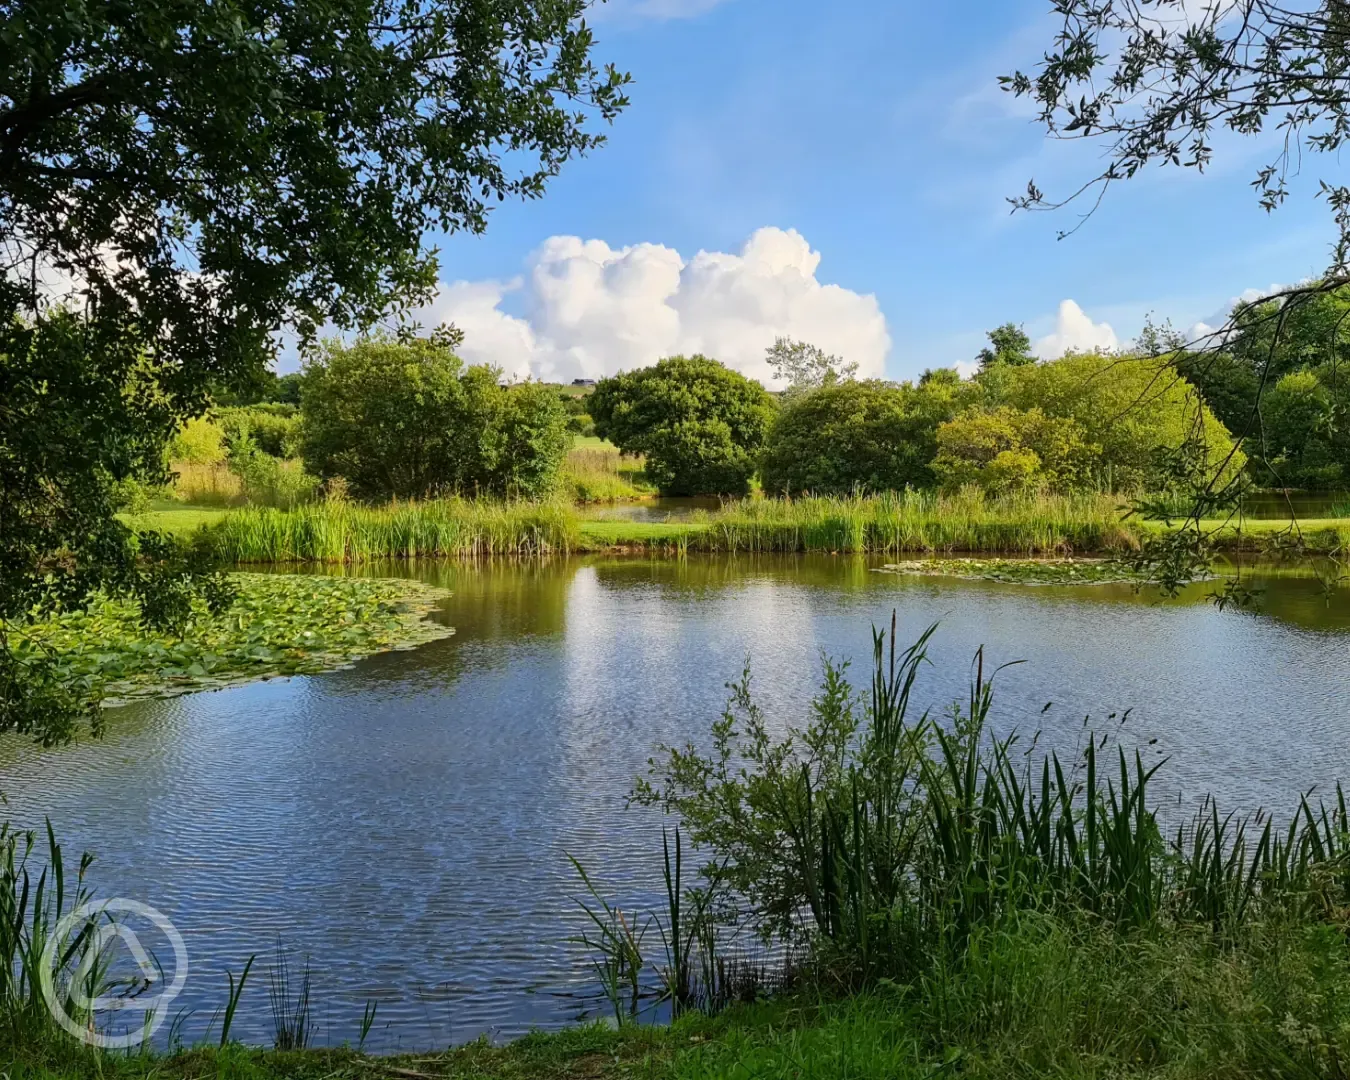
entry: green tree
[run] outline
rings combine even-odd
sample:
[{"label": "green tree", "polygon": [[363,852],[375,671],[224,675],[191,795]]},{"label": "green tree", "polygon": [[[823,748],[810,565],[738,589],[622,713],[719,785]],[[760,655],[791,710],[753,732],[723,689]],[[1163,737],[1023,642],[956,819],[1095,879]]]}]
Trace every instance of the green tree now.
[{"label": "green tree", "polygon": [[1037,490],[1068,490],[1078,485],[1091,471],[1100,450],[1085,441],[1082,427],[1071,417],[1048,417],[1038,408],[1024,410],[1003,406],[995,408],[973,408],[942,424],[936,432],[938,451],[931,468],[943,486],[954,490],[974,483],[993,495]]},{"label": "green tree", "polygon": [[1004,364],[1012,366],[1022,366],[1035,363],[1037,358],[1031,352],[1031,340],[1020,326],[1010,322],[986,333],[990,344],[976,355],[982,371],[996,364]]},{"label": "green tree", "polygon": [[653,366],[601,380],[588,400],[597,434],[615,443],[625,453],[646,455],[646,474],[664,495],[740,494],[746,491],[774,414],[774,401],[762,386],[714,360],[699,356],[666,358]]},{"label": "green tree", "polygon": [[584,0],[280,0],[265,4],[145,0],[73,5],[64,0],[0,0],[0,397],[0,729],[52,735],[79,697],[78,687],[56,687],[39,660],[19,665],[6,645],[5,626],[39,605],[76,604],[97,588],[124,588],[158,560],[179,576],[161,583],[166,598],[193,575],[163,538],[136,538],[114,517],[123,480],[161,481],[164,448],[186,418],[202,413],[212,392],[243,392],[264,369],[285,329],[308,341],[319,326],[364,327],[425,301],[438,277],[427,231],[483,230],[493,201],[537,197],[565,162],[602,142],[595,129],[623,108],[625,75],[594,65]]},{"label": "green tree", "polygon": [[1247,441],[1247,451],[1252,460],[1252,471],[1257,480],[1270,485],[1312,488],[1333,488],[1344,483],[1350,463],[1350,443],[1340,419],[1350,400],[1350,394],[1337,383],[1324,382],[1316,369],[1304,369],[1284,375],[1264,395],[1261,408],[1262,420],[1260,433]]},{"label": "green tree", "polygon": [[444,345],[428,340],[403,341],[377,336],[348,345],[330,341],[306,367],[302,428],[303,457],[307,470],[324,479],[341,476],[359,498],[418,498],[450,493],[537,496],[549,491],[570,441],[564,411],[555,394],[539,384],[499,385],[499,371],[483,366],[468,367]]},{"label": "green tree", "polygon": [[940,424],[958,411],[963,392],[959,383],[936,378],[917,387],[875,381],[847,382],[817,390],[786,404],[771,427],[762,459],[761,474],[765,490],[774,493],[847,493],[859,488],[874,491],[933,486],[931,463],[937,450],[936,435]]},{"label": "green tree", "polygon": [[841,358],[807,342],[778,337],[765,354],[775,379],[788,383],[783,396],[789,398],[857,377],[858,362],[845,363]]},{"label": "green tree", "polygon": [[1006,404],[1022,410],[1039,409],[1048,417],[1073,419],[1080,426],[1085,443],[1100,448],[1100,474],[1095,480],[1118,491],[1157,490],[1171,488],[1212,476],[1222,468],[1224,477],[1236,475],[1246,461],[1227,430],[1203,402],[1194,387],[1176,372],[1169,357],[1104,356],[1096,354],[1071,354],[1060,360],[1021,367],[1000,382],[1003,400],[988,402],[992,405]]}]

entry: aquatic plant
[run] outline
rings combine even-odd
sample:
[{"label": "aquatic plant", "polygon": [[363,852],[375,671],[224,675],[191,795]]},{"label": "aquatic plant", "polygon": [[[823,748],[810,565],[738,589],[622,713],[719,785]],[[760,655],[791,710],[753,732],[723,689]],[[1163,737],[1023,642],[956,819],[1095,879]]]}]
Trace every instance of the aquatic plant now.
[{"label": "aquatic plant", "polygon": [[565,553],[579,547],[578,518],[568,505],[555,502],[502,502],[458,498],[423,502],[395,502],[379,508],[332,500],[286,512],[263,508],[243,508],[210,528],[205,542],[222,558],[231,563],[356,562],[382,558],[471,557]]},{"label": "aquatic plant", "polygon": [[42,622],[22,624],[11,630],[11,643],[19,657],[36,654],[54,658],[61,677],[81,684],[108,704],[140,697],[170,696],[270,676],[314,673],[343,666],[372,653],[412,646],[450,634],[451,629],[426,618],[443,593],[418,581],[272,574],[230,574],[236,592],[230,608],[214,616],[197,600],[190,622],[179,632],[150,630],[143,625],[134,600],[98,598],[85,607]]}]

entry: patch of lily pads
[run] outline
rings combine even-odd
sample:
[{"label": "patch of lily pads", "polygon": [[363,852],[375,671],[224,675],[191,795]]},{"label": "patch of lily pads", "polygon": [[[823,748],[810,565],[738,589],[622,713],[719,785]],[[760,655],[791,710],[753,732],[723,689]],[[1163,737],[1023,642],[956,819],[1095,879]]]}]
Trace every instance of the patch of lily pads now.
[{"label": "patch of lily pads", "polygon": [[1146,577],[1129,564],[1118,560],[1081,558],[1048,560],[1018,559],[936,558],[899,562],[875,568],[876,572],[904,575],[951,577],[1029,585],[1102,585],[1143,582]]},{"label": "patch of lily pads", "polygon": [[181,635],[148,629],[140,624],[138,606],[133,600],[100,598],[84,609],[11,630],[11,645],[55,657],[72,681],[83,682],[107,707],[142,698],[163,698],[270,678],[312,674],[347,667],[364,657],[385,651],[409,649],[453,634],[452,628],[430,620],[429,615],[447,592],[417,581],[296,575],[241,573],[230,575],[238,594],[228,611],[212,616],[201,603]]}]

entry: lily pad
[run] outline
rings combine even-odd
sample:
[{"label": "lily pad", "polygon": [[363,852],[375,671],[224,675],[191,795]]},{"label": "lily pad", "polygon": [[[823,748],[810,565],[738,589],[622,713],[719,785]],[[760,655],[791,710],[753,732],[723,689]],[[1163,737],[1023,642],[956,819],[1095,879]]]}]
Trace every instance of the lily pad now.
[{"label": "lily pad", "polygon": [[200,605],[181,636],[143,628],[134,600],[97,598],[86,609],[11,628],[11,644],[21,656],[26,651],[56,656],[71,680],[81,680],[96,688],[105,707],[147,697],[168,697],[282,675],[311,674],[351,665],[360,658],[387,650],[412,648],[454,633],[427,616],[447,592],[417,581],[296,575],[242,573],[231,575],[238,592],[231,609],[215,617]]}]

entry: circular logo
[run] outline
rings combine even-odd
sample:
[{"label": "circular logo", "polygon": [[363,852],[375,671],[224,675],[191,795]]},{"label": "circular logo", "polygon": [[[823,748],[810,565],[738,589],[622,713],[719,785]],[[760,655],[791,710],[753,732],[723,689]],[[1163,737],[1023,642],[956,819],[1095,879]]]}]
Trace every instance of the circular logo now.
[{"label": "circular logo", "polygon": [[[135,1047],[148,1040],[166,1019],[169,1006],[185,987],[188,973],[188,955],[182,936],[166,915],[144,903],[122,897],[82,904],[63,917],[52,930],[42,954],[39,974],[41,990],[49,1012],[65,1031],[88,1045],[113,1049]],[[131,920],[135,919],[153,926],[172,947],[173,971],[169,979],[152,951],[145,948]],[[119,1034],[100,1032],[94,1023],[100,1014],[142,1013],[142,1021]],[[113,981],[109,978],[114,946],[120,942],[135,963],[138,974],[130,979]]]}]

